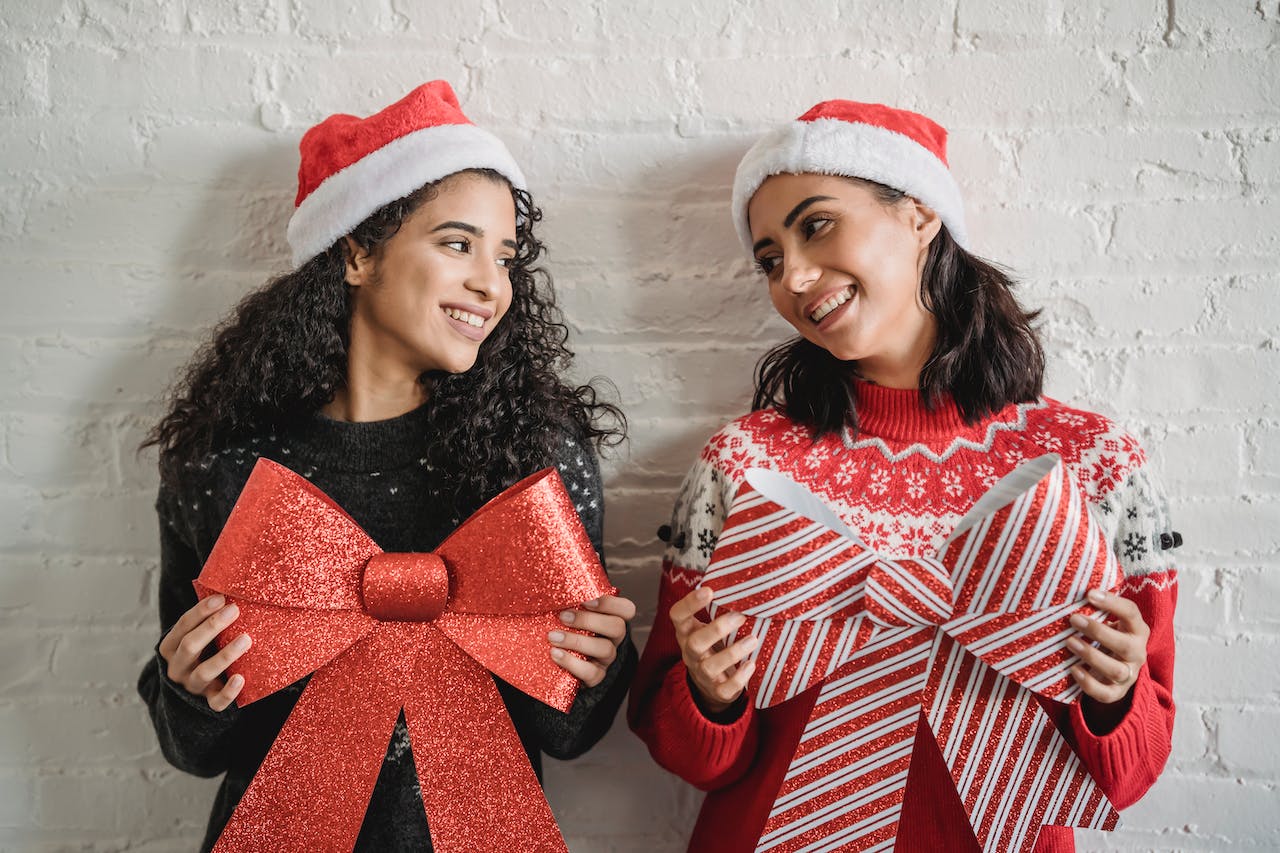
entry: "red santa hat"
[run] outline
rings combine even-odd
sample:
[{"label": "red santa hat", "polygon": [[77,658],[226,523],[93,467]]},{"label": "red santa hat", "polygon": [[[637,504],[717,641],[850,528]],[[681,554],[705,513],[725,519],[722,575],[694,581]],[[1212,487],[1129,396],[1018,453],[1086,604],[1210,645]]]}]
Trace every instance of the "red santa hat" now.
[{"label": "red santa hat", "polygon": [[409,194],[423,186],[465,169],[495,169],[517,189],[527,189],[524,175],[503,143],[494,135],[472,124],[461,110],[456,96],[447,81],[437,80],[419,86],[398,102],[367,118],[342,114],[332,115],[306,132],[300,143],[300,162],[295,210],[286,229],[295,268],[324,251],[383,206]]},{"label": "red santa hat", "polygon": [[756,142],[740,162],[735,177],[732,200],[734,223],[742,243],[750,250],[751,242],[747,213],[748,203],[764,181],[772,175],[814,173],[861,178],[898,189],[936,211],[954,240],[963,248],[968,248],[962,197],[946,161],[946,130],[923,115],[882,105],[832,99],[818,104],[794,121],[773,130]]}]

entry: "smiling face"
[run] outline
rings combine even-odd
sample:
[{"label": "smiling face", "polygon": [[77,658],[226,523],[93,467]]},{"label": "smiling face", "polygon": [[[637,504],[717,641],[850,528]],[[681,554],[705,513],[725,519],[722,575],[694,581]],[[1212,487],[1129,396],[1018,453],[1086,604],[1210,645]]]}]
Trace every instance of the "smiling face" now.
[{"label": "smiling face", "polygon": [[364,372],[384,380],[415,382],[426,371],[466,372],[475,363],[480,345],[489,336],[511,305],[512,288],[507,269],[517,252],[515,208],[510,188],[501,180],[466,172],[447,177],[437,185],[435,194],[404,219],[398,231],[372,255],[355,248],[347,265],[347,282],[355,287],[352,305],[350,359],[364,364]]},{"label": "smiling face", "polygon": [[835,176],[811,174],[783,174],[768,178],[751,199],[747,209],[756,261],[766,276],[774,308],[805,338],[841,360],[855,361],[863,378],[891,387],[917,387],[920,371],[931,353],[936,333],[936,322],[920,300],[920,279],[928,247],[942,224],[934,212],[909,197],[894,203],[884,203],[866,183]]}]

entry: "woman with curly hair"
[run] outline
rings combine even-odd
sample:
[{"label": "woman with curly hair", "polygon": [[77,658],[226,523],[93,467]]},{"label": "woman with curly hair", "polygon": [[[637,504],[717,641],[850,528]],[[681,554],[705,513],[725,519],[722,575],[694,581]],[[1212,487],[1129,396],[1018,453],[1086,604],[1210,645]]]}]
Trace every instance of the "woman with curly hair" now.
[{"label": "woman with curly hair", "polygon": [[[628,718],[659,764],[708,792],[689,845],[690,851],[964,851],[1014,849],[999,833],[1025,830],[1037,853],[1073,851],[1072,829],[1041,825],[1030,801],[1009,796],[995,821],[972,820],[977,798],[962,800],[937,742],[921,728],[922,711],[911,684],[917,652],[879,640],[859,649],[856,637],[822,622],[813,644],[788,637],[767,649],[766,629],[739,632],[747,618],[728,602],[710,619],[712,601],[763,601],[761,608],[821,613],[831,590],[815,579],[818,548],[760,545],[771,522],[722,538],[727,513],[750,468],[766,468],[799,482],[824,502],[873,550],[890,558],[935,557],[949,533],[990,487],[1025,461],[1054,453],[1077,483],[1127,577],[1118,594],[1092,589],[1088,599],[1104,618],[1073,616],[1067,646],[1080,660],[1070,671],[1084,698],[1070,705],[1044,700],[1045,711],[1115,808],[1126,808],[1150,789],[1171,753],[1176,572],[1169,551],[1178,544],[1161,490],[1136,439],[1104,417],[1043,397],[1044,354],[1030,313],[1018,305],[1009,276],[968,249],[961,195],[945,159],[946,130],[922,115],[874,104],[829,100],[760,138],[740,162],[733,185],[733,220],[777,311],[799,334],[768,352],[758,365],[753,410],[711,436],[686,478],[673,518],[660,586],[658,616],[637,672]],[[720,545],[732,556],[764,554],[769,575],[714,592],[701,581]],[[1018,770],[1009,742],[992,735],[979,744],[993,780]],[[1040,792],[1070,804],[1080,791],[1046,774]],[[838,663],[818,686],[805,679],[820,654]],[[757,701],[776,685],[786,701]]]},{"label": "woman with curly hair", "polygon": [[[534,266],[543,250],[533,231],[541,215],[526,191],[523,175],[500,140],[468,122],[447,82],[434,81],[368,119],[335,114],[302,138],[298,201],[288,231],[295,269],[245,298],[190,364],[146,444],[160,447],[161,569],[159,599],[162,639],[138,682],[166,756],[177,768],[206,778],[225,773],[209,822],[203,849],[215,842],[305,686],[305,681],[240,709],[233,704],[244,680],[225,671],[254,641],[242,632],[218,652],[213,639],[236,624],[237,606],[215,595],[198,602],[192,586],[257,458],[271,458],[306,477],[338,503],[385,551],[430,551],[486,500],[537,469],[557,467],[598,554],[602,547],[602,489],[594,448],[622,436],[626,421],[588,385],[573,387],[559,377],[572,358],[547,274]],[[606,731],[625,693],[636,657],[627,626],[636,608],[625,598],[607,596],[560,615],[564,623],[582,631],[551,631],[546,653],[583,683],[567,715],[499,682],[498,687],[533,767],[541,776],[541,753],[566,760],[590,748]],[[394,729],[357,841],[360,850],[431,849],[428,829],[403,714]]]}]

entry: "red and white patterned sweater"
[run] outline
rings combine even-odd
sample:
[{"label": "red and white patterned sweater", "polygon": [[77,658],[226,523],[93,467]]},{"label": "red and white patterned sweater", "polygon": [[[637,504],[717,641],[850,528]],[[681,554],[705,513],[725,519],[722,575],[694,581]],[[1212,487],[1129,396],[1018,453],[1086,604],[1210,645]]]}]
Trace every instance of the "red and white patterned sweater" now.
[{"label": "red and white patterned sweater", "polygon": [[[713,722],[695,704],[669,618],[668,609],[696,586],[712,554],[728,508],[750,466],[780,470],[824,499],[874,549],[893,556],[934,555],[960,518],[987,488],[1023,461],[1051,452],[1060,455],[1083,489],[1127,576],[1122,593],[1137,603],[1151,631],[1145,665],[1134,688],[1129,712],[1114,730],[1100,736],[1089,729],[1079,705],[1044,704],[1112,804],[1122,809],[1137,801],[1153,784],[1170,755],[1174,710],[1171,692],[1174,654],[1172,622],[1177,590],[1176,575],[1160,537],[1171,532],[1165,499],[1137,442],[1102,416],[1070,408],[1051,400],[1009,406],[979,424],[967,426],[950,400],[931,413],[922,407],[918,393],[858,384],[859,434],[829,435],[814,445],[811,431],[772,411],[759,411],[733,421],[710,438],[685,480],[673,514],[671,544],[664,557],[657,617],[632,688],[628,720],[660,765],[708,792],[688,847],[696,853],[753,851],[819,688],[770,709],[755,709],[749,702],[734,720]],[[979,850],[942,759],[919,738],[913,755],[898,832],[897,852]],[[1047,826],[1040,834],[1035,853],[1068,853],[1075,849],[1072,830]]]}]

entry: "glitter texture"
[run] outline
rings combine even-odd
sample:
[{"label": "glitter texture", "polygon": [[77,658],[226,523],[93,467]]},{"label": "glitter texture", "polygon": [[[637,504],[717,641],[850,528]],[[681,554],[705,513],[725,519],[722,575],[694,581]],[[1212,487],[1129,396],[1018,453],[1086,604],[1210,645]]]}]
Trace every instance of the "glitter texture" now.
[{"label": "glitter texture", "polygon": [[315,486],[277,463],[259,459],[195,585],[200,597],[219,592],[240,606],[241,617],[217,639],[222,646],[243,632],[253,637],[253,647],[228,670],[246,678],[238,704],[247,705],[312,673],[311,679],[216,845],[215,851],[352,849],[397,718],[405,710],[433,845],[441,852],[482,850],[561,851],[567,850],[490,673],[497,675],[540,701],[566,712],[572,704],[579,682],[549,659],[546,633],[563,629],[557,613],[613,591],[558,475],[550,468],[517,483],[481,508],[432,554],[384,554],[347,514]]}]

